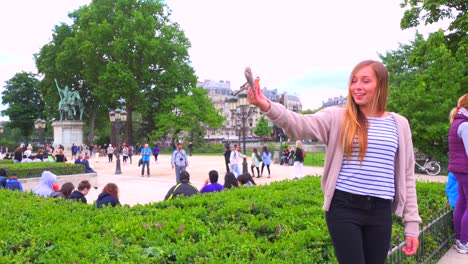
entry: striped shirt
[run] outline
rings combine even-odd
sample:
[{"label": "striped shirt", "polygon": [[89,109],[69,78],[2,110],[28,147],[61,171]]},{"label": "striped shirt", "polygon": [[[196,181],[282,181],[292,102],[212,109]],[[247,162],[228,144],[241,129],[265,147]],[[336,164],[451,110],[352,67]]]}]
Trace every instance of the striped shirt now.
[{"label": "striped shirt", "polygon": [[346,160],[345,153],[337,182],[336,189],[347,192],[360,195],[367,195],[386,199],[393,200],[395,193],[395,184],[394,175],[395,157],[398,146],[398,133],[395,121],[392,116],[380,118],[368,117],[369,124],[368,133],[368,148],[361,166],[359,156],[359,148],[356,141],[353,147],[353,151],[350,160]]}]

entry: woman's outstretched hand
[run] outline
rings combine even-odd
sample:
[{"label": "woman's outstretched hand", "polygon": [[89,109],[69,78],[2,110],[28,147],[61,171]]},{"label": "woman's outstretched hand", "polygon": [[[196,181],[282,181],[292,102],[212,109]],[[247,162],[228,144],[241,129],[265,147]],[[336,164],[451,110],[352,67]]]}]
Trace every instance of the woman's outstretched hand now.
[{"label": "woman's outstretched hand", "polygon": [[247,98],[249,103],[258,107],[261,111],[266,112],[269,110],[271,105],[269,100],[262,94],[258,78],[254,83],[255,88],[254,89],[248,84],[247,94]]}]

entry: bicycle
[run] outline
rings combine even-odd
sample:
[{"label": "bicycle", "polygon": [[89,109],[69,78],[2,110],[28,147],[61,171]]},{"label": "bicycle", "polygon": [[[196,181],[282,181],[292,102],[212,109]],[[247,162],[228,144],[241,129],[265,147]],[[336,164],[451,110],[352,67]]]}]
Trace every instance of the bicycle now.
[{"label": "bicycle", "polygon": [[424,165],[421,166],[416,160],[415,163],[419,170],[422,171],[426,172],[429,175],[438,175],[441,171],[441,167],[439,162],[431,160],[431,157],[427,157],[429,158],[426,158]]}]

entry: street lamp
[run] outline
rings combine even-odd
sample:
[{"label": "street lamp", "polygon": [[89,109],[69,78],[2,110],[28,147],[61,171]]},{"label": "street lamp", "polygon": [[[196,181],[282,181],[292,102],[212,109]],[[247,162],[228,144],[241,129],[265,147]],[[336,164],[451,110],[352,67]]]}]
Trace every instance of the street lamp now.
[{"label": "street lamp", "polygon": [[[233,97],[227,98],[227,102],[232,115],[231,116],[236,118],[238,126],[242,135],[243,153],[246,154],[246,122],[251,115],[256,112],[256,108],[248,104],[247,97],[246,91],[238,93],[237,98]],[[243,173],[248,173],[246,157],[243,160]],[[240,134],[239,132],[239,142],[240,140]]]},{"label": "street lamp", "polygon": [[116,167],[115,174],[122,174],[120,163],[119,137],[120,131],[127,118],[127,113],[125,110],[121,110],[118,108],[110,111],[109,114],[110,121],[113,127],[116,134],[116,147],[114,151],[114,153],[116,157]]},{"label": "street lamp", "polygon": [[42,141],[42,135],[45,129],[46,125],[47,122],[45,120],[41,119],[36,119],[34,122],[34,126],[36,130],[38,135],[39,135],[39,140]]},{"label": "street lamp", "polygon": [[3,134],[4,130],[3,124],[2,126],[0,123],[0,134]]}]

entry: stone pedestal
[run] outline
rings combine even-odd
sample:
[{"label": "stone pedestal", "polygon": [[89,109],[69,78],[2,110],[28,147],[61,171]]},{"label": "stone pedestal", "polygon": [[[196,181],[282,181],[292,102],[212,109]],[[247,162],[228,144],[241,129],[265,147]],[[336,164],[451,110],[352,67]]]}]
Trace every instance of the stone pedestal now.
[{"label": "stone pedestal", "polygon": [[83,132],[84,122],[76,120],[65,120],[61,121],[55,121],[51,124],[54,129],[54,147],[57,148],[61,144],[64,146],[65,150],[70,150],[73,143],[78,146],[83,144]]}]

